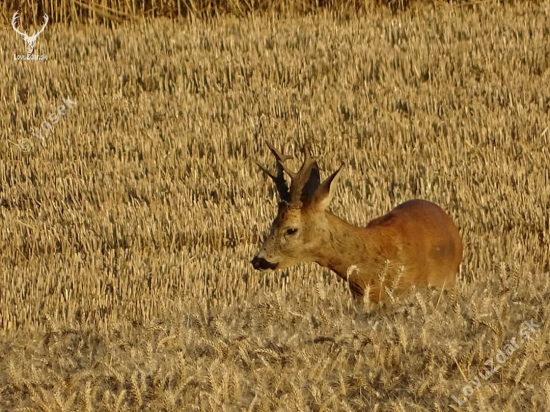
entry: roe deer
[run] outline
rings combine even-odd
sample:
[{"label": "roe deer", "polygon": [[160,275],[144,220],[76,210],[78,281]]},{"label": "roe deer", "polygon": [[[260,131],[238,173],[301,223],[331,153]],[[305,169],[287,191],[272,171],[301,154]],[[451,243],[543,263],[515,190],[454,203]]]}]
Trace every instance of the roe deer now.
[{"label": "roe deer", "polygon": [[[366,227],[355,227],[326,210],[330,203],[333,192],[331,185],[343,165],[321,183],[319,168],[315,158],[311,157],[308,148],[304,147],[305,161],[298,172],[293,172],[283,163],[292,156],[284,156],[268,143],[268,147],[276,158],[276,174],[257,164],[275,183],[280,199],[277,215],[271,226],[270,233],[251,263],[256,270],[269,270],[282,269],[301,262],[314,262],[329,268],[350,284],[350,289],[355,297],[360,297],[368,290],[371,301],[387,300],[387,288],[398,294],[413,286],[422,287],[433,285],[445,288],[453,285],[462,259],[462,241],[457,228],[450,217],[436,204],[423,200],[410,200],[401,204],[385,215],[372,220]],[[285,180],[283,170],[291,177],[290,189]]]}]

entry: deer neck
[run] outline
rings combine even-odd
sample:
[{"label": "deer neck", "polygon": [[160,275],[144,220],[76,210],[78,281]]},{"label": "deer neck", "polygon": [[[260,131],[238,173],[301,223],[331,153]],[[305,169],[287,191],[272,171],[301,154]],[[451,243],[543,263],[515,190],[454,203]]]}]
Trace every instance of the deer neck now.
[{"label": "deer neck", "polygon": [[370,255],[375,251],[376,247],[375,233],[368,228],[362,228],[354,226],[327,211],[325,215],[327,223],[326,227],[321,230],[320,237],[321,241],[319,247],[315,252],[315,261],[322,266],[330,269],[343,278],[351,281],[357,276],[352,273],[348,278],[348,271],[353,272],[355,266],[358,272],[369,260]]}]

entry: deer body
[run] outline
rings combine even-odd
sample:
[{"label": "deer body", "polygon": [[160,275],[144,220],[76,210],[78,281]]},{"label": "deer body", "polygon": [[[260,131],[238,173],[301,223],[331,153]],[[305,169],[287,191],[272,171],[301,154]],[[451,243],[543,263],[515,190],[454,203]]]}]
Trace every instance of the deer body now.
[{"label": "deer body", "polygon": [[462,257],[462,242],[458,231],[451,219],[438,205],[422,200],[411,200],[400,205],[387,214],[371,221],[366,227],[355,227],[326,211],[327,226],[322,232],[322,244],[316,252],[315,262],[330,269],[350,283],[350,288],[356,296],[361,296],[368,287],[373,302],[388,296],[384,288],[380,288],[380,279],[383,275],[383,285],[391,290],[397,277],[396,292],[403,292],[413,285],[420,287],[432,285],[446,288],[453,285]]},{"label": "deer body", "polygon": [[[446,288],[453,285],[462,257],[462,242],[459,232],[452,220],[439,206],[425,200],[410,200],[398,206],[385,215],[373,220],[365,227],[353,226],[326,210],[331,199],[331,184],[340,168],[321,184],[317,163],[306,150],[306,160],[298,173],[290,172],[282,163],[289,157],[280,155],[273,147],[269,146],[276,157],[278,173],[274,174],[261,167],[275,182],[281,198],[277,216],[261,249],[251,262],[257,270],[272,270],[284,268],[300,262],[315,262],[330,269],[349,282],[351,291],[360,298],[367,290],[372,301],[385,300],[387,296],[386,288],[398,294],[414,285],[421,288],[430,285]],[[289,190],[284,179],[283,170],[291,176],[292,184]]]}]

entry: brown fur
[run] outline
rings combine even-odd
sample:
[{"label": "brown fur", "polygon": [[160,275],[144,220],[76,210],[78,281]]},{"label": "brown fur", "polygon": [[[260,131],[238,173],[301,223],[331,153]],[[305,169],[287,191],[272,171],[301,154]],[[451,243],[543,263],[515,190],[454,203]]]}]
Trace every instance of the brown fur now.
[{"label": "brown fur", "polygon": [[[370,286],[371,297],[373,301],[384,300],[387,296],[384,290],[380,290],[380,278],[388,260],[390,265],[386,271],[384,285],[390,288],[402,265],[402,273],[396,288],[399,293],[414,285],[421,287],[432,285],[446,288],[453,285],[462,259],[462,242],[458,230],[451,219],[439,206],[425,200],[410,200],[398,206],[387,214],[373,220],[364,228],[352,226],[329,212],[325,212],[329,224],[323,231],[322,245],[317,252],[316,262],[331,269],[341,277],[349,280],[351,290],[357,295],[361,295],[366,287]],[[359,269],[352,272],[348,278],[348,269],[354,265]]]}]

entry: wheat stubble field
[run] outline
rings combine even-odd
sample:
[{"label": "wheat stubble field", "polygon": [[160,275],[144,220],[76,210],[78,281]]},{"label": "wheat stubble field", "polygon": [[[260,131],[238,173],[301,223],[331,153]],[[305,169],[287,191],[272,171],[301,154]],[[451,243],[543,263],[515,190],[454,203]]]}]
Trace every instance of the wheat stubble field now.
[{"label": "wheat stubble field", "polygon": [[[112,30],[97,26],[67,27],[50,25],[39,38],[36,50],[49,56],[46,62],[13,61],[13,53],[24,54],[24,42],[7,26],[1,31],[0,102],[0,410],[8,411],[550,411],[550,348],[547,322],[550,311],[550,171],[550,7],[548,1],[539,7],[485,5],[477,8],[427,7],[395,15],[381,9],[369,16],[338,20],[320,16],[274,19],[263,17],[174,24],[160,19]],[[408,199],[418,197],[437,202],[453,216],[465,240],[464,260],[455,290],[440,297],[438,290],[415,290],[384,309],[352,301],[349,290],[333,274],[313,264],[271,274],[256,274],[249,262],[275,213],[276,197],[272,185],[251,161],[273,164],[265,140],[297,156],[302,143],[309,142],[325,174],[345,162],[331,210],[359,226]],[[479,378],[489,360],[520,334],[524,320],[541,325],[487,380]],[[68,97],[77,103],[41,140],[31,134]],[[20,139],[30,138],[33,148],[24,154],[17,146]]]}]

